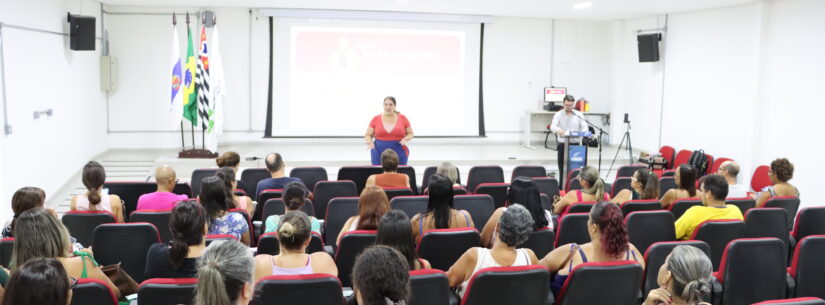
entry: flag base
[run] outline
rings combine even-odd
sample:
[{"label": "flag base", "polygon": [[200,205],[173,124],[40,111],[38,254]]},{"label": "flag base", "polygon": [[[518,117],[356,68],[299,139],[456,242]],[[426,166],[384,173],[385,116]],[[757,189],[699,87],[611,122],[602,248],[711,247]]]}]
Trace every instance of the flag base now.
[{"label": "flag base", "polygon": [[203,159],[216,158],[218,157],[218,153],[209,151],[210,150],[198,149],[192,149],[188,150],[184,150],[180,152],[178,158],[201,158]]}]

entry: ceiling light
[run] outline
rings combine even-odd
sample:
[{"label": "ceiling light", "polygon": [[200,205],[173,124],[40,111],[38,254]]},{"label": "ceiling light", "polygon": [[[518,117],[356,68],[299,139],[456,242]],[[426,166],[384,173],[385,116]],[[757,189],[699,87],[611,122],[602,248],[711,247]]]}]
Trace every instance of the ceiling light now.
[{"label": "ceiling light", "polygon": [[574,10],[580,10],[589,8],[593,6],[593,3],[591,2],[583,2],[581,3],[575,4],[573,7]]}]

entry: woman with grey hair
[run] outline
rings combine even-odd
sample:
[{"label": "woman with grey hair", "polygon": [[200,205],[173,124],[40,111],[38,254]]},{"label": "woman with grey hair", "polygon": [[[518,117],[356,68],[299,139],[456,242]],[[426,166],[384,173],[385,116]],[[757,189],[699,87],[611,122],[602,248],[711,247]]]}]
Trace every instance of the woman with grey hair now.
[{"label": "woman with grey hair", "polygon": [[198,261],[198,283],[195,293],[195,305],[247,305],[254,296],[254,284],[253,279],[254,261],[248,247],[234,240],[215,241],[207,247]]},{"label": "woman with grey hair", "polygon": [[651,290],[643,305],[672,304],[708,304],[701,301],[702,297],[710,292],[710,284],[712,269],[711,261],[704,252],[695,247],[688,245],[681,245],[676,247],[666,259],[664,264],[659,269],[657,281],[661,288]]},{"label": "woman with grey hair", "polygon": [[520,266],[537,264],[538,260],[534,252],[528,248],[516,249],[520,245],[526,241],[533,230],[534,221],[529,211],[520,204],[514,204],[507,207],[502,214],[495,231],[491,249],[476,247],[467,250],[450,269],[447,273],[449,281],[451,287],[459,287],[459,295],[463,295],[470,279],[477,271],[488,267],[511,266]]},{"label": "woman with grey hair", "polygon": [[458,178],[458,171],[457,167],[450,162],[445,161],[437,166],[436,173],[441,174],[449,178],[452,183],[454,187],[461,187],[457,182]]}]

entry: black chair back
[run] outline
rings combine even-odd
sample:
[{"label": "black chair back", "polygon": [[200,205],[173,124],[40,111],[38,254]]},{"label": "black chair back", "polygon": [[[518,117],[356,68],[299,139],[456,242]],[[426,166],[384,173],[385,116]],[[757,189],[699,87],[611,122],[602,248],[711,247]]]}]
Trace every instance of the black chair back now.
[{"label": "black chair back", "polygon": [[316,217],[324,220],[327,215],[327,206],[333,198],[340,197],[356,197],[360,194],[357,189],[355,183],[352,181],[321,181],[316,184],[313,192],[314,196],[313,200]]},{"label": "black chair back", "polygon": [[726,247],[723,255],[724,259],[721,264],[718,272],[713,273],[717,280],[721,283],[724,289],[721,298],[721,304],[730,305],[745,305],[767,300],[783,299],[786,294],[786,261],[776,259],[784,256],[786,252],[785,246],[780,240],[773,238],[755,238],[751,239],[740,239],[732,241]]},{"label": "black chair back", "polygon": [[546,169],[540,165],[519,165],[514,168],[511,175],[511,181],[517,177],[546,177],[547,173]]},{"label": "black chair back", "polygon": [[702,206],[701,200],[697,199],[678,199],[673,202],[667,209],[674,215],[674,219],[677,220],[689,209],[694,206]]},{"label": "black chair back", "polygon": [[246,188],[244,190],[249,197],[253,200],[257,200],[257,186],[259,182],[265,179],[271,178],[271,174],[269,172],[266,168],[246,168],[241,172],[240,179],[243,183]]},{"label": "black chair back", "polygon": [[194,198],[197,197],[200,193],[201,188],[202,184],[202,179],[206,177],[214,176],[218,169],[219,168],[205,168],[201,169],[197,169],[192,172],[190,180],[190,183]]},{"label": "black chair back", "polygon": [[810,235],[800,240],[795,250],[792,263],[788,273],[795,279],[796,286],[795,297],[816,297],[825,299],[825,260],[822,259],[822,254],[825,253],[825,235]]},{"label": "black chair back", "polygon": [[329,208],[327,211],[327,217],[324,223],[324,240],[326,244],[330,244],[335,248],[337,247],[336,242],[338,236],[344,225],[349,218],[358,214],[358,197],[339,197],[333,199],[330,202]]},{"label": "black chair back", "polygon": [[486,183],[503,183],[504,181],[503,169],[500,166],[494,165],[490,166],[475,166],[471,168],[468,175],[467,190],[470,192],[474,192],[479,184]]},{"label": "black chair back", "polygon": [[584,244],[591,241],[587,228],[587,222],[589,218],[589,213],[569,213],[562,216],[556,229],[555,248],[569,243]]},{"label": "black chair back", "polygon": [[[277,255],[280,251],[280,246],[277,237],[277,232],[270,232],[262,235],[258,241],[256,254],[262,254]],[[324,244],[321,237],[318,233],[312,232],[310,243],[305,250],[307,254],[324,251]]]},{"label": "black chair back", "polygon": [[396,210],[400,210],[406,214],[410,218],[417,214],[421,214],[426,213],[427,209],[428,201],[428,196],[398,196],[390,200],[390,205],[392,209]]},{"label": "black chair back", "polygon": [[546,177],[532,177],[533,181],[535,182],[538,189],[541,194],[546,194],[551,198],[560,194],[560,190],[558,181],[554,178]]},{"label": "black chair back", "polygon": [[146,258],[148,250],[153,244],[161,242],[160,236],[155,226],[149,223],[118,223],[114,224],[103,224],[98,226],[94,231],[92,245],[94,249],[95,258],[98,263],[104,266],[121,263],[121,268],[137,282],[142,282],[145,278],[145,274]]},{"label": "black chair back", "polygon": [[726,204],[733,205],[737,206],[740,210],[743,216],[744,215],[745,215],[748,210],[755,207],[756,201],[752,198],[727,198],[726,200]]},{"label": "black chair back", "polygon": [[491,196],[493,199],[495,208],[504,207],[507,199],[507,195],[509,184],[507,183],[483,183],[479,184],[473,193],[476,194],[485,194]]},{"label": "black chair back", "polygon": [[673,216],[669,211],[660,210],[662,211],[644,211],[632,212],[625,217],[625,223],[630,241],[641,253],[645,253],[650,245],[659,242],[675,241],[675,230]]},{"label": "black chair back", "polygon": [[788,213],[788,229],[790,230],[792,227],[795,216],[796,217],[800,203],[799,197],[774,197],[769,199],[765,204],[764,207],[769,208],[781,208],[785,209]]},{"label": "black chair back", "polygon": [[98,305],[118,305],[118,302],[114,294],[104,281],[94,278],[79,278],[76,287],[72,289],[72,297],[70,305],[87,305],[91,304]]},{"label": "black chair back", "polygon": [[194,294],[197,283],[197,278],[156,278],[149,279],[141,283],[138,290],[138,305],[175,305],[179,304],[190,305],[194,303]]},{"label": "black chair back", "polygon": [[802,209],[797,215],[797,219],[794,224],[794,228],[792,234],[797,241],[811,235],[820,235],[825,234],[825,206],[819,207],[810,207]]},{"label": "black chair back", "polygon": [[[787,211],[780,208],[755,208],[749,210],[745,216],[745,225],[744,238],[752,238],[771,237],[776,238],[782,241],[786,249],[790,247],[787,219]],[[787,254],[784,259],[787,261]]]},{"label": "black chair back", "polygon": [[14,238],[3,238],[0,242],[0,265],[8,269],[11,269],[9,265],[10,265],[10,261],[12,256],[14,244]]},{"label": "black chair back", "polygon": [[411,292],[410,305],[450,305],[451,298],[452,294],[450,290],[448,279],[444,271],[433,269],[425,269],[421,270],[410,271],[410,284]]},{"label": "black chair back", "polygon": [[478,195],[460,195],[454,197],[453,205],[456,210],[465,210],[469,213],[475,228],[480,232],[491,217],[495,209],[494,200],[490,195],[476,194]]},{"label": "black chair back", "polygon": [[153,224],[158,229],[162,243],[168,243],[173,238],[170,226],[170,222],[171,210],[141,210],[130,213],[129,222],[144,222]]},{"label": "black chair back", "polygon": [[[265,232],[269,229],[265,227],[266,220],[269,216],[276,215],[282,215],[286,213],[286,208],[284,203],[283,198],[274,198],[266,201],[263,205],[262,216],[261,220],[264,222],[262,230]],[[315,216],[314,211],[314,207],[312,201],[305,198],[304,205],[301,206],[300,210],[307,214],[309,216]]]},{"label": "black chair back", "polygon": [[517,248],[528,248],[532,250],[536,255],[538,257],[542,258],[554,249],[555,232],[548,227],[544,227],[533,231],[525,242]]},{"label": "black chair back", "polygon": [[339,305],[345,304],[341,284],[337,278],[332,275],[317,273],[316,274],[277,276],[267,276],[259,280],[256,285],[257,291],[261,291],[255,297],[251,304],[255,305],[272,304],[295,305],[320,304]]},{"label": "black chair back", "polygon": [[621,205],[621,210],[624,215],[628,215],[633,212],[640,211],[652,211],[661,210],[661,205],[660,200],[654,199],[652,200],[632,200],[628,201]]},{"label": "black chair back", "polygon": [[630,190],[632,190],[631,183],[631,178],[627,177],[620,177],[615,180],[612,186],[610,193],[611,198],[614,198],[620,191],[625,189]]},{"label": "black chair back", "polygon": [[668,191],[671,189],[674,189],[678,187],[675,182],[675,180],[673,176],[666,176],[666,174],[670,173],[674,173],[672,172],[665,172],[659,182],[660,182],[660,194],[664,195]]},{"label": "black chair back", "polygon": [[323,181],[329,180],[327,172],[325,168],[321,167],[295,167],[290,171],[289,176],[295,178],[300,178],[308,189],[313,190],[318,182]]},{"label": "black chair back", "polygon": [[115,217],[111,213],[104,211],[72,211],[64,213],[61,220],[68,230],[71,236],[77,239],[77,242],[84,246],[88,247],[92,244],[93,236],[96,227],[103,224],[115,223]]},{"label": "black chair back", "polygon": [[657,242],[650,245],[644,255],[645,265],[645,274],[642,288],[643,292],[643,295],[647,296],[650,290],[656,289],[660,287],[657,281],[660,267],[664,264],[667,257],[672,251],[676,247],[680,245],[687,245],[695,247],[701,250],[710,258],[710,248],[708,244],[702,241],[689,240],[687,241],[675,241]]},{"label": "black chair back", "polygon": [[628,178],[632,177],[637,170],[642,169],[648,168],[648,166],[644,165],[625,165],[627,166],[622,166],[617,170],[616,174],[616,178],[617,180],[620,178],[626,177]]},{"label": "black chair back", "polygon": [[563,305],[594,304],[636,304],[643,272],[641,266],[634,261],[614,261],[610,262],[591,262],[579,264],[574,267],[556,298],[556,304]]},{"label": "black chair back", "polygon": [[461,305],[490,305],[509,304],[532,305],[546,305],[548,300],[550,275],[545,268],[537,265],[527,265],[529,266],[505,267],[493,267],[481,269],[472,276],[462,299]]},{"label": "black chair back", "polygon": [[357,257],[361,252],[375,243],[377,231],[373,230],[356,230],[345,233],[344,234],[335,255],[335,262],[338,268],[338,277],[344,287],[352,287],[352,282],[351,275]]},{"label": "black chair back", "polygon": [[391,200],[396,197],[403,196],[413,196],[414,194],[413,190],[410,188],[384,188],[384,192],[385,192],[389,200]]},{"label": "black chair back", "polygon": [[[729,242],[744,237],[745,225],[743,221],[735,220],[726,220],[712,220],[706,221],[698,225],[696,230],[693,233],[690,239],[704,241],[710,246],[711,252],[711,260],[714,270],[718,270],[721,262],[724,251]],[[777,255],[774,259],[781,257]]]},{"label": "black chair back", "polygon": [[459,228],[457,229],[437,229],[426,231],[420,241],[417,248],[417,252],[420,257],[429,261],[433,269],[448,270],[468,248],[480,246],[480,237],[478,231],[474,228]]}]

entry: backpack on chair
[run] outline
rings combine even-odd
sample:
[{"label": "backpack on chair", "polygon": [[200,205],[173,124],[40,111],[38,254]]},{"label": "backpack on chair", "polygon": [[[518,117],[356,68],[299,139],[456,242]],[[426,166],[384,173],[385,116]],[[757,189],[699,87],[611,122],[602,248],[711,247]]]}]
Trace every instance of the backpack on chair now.
[{"label": "backpack on chair", "polygon": [[703,150],[695,150],[691,155],[688,161],[688,163],[697,169],[699,175],[697,176],[702,176],[706,173],[707,169],[708,158],[706,156]]}]

